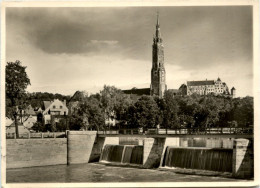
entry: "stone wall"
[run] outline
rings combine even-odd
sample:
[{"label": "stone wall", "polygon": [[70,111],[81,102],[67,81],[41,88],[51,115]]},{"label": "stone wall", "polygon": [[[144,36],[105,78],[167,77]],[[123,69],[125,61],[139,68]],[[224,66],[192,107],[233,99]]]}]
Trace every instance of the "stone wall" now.
[{"label": "stone wall", "polygon": [[7,169],[10,168],[17,168],[37,166],[55,165],[62,164],[67,164],[67,138],[58,138],[54,139],[52,138],[50,139],[6,139],[6,165]]},{"label": "stone wall", "polygon": [[133,137],[119,137],[119,144],[122,145],[143,145],[143,142],[144,138],[142,137],[135,137],[131,136]]},{"label": "stone wall", "polygon": [[88,163],[90,159],[91,154],[94,144],[96,137],[96,131],[69,131],[67,141],[68,139],[68,164]]},{"label": "stone wall", "polygon": [[154,164],[157,158],[156,153],[157,148],[158,150],[158,143],[155,143],[155,139],[153,138],[145,138],[143,141],[143,163],[144,167],[149,168]]},{"label": "stone wall", "polygon": [[192,138],[180,138],[180,147],[199,147],[216,148],[227,148],[232,149],[233,147],[233,138],[227,138],[207,137],[194,137]]},{"label": "stone wall", "polygon": [[179,138],[145,138],[143,141],[144,150],[143,153],[143,166],[146,168],[158,168],[162,162],[165,151],[167,146],[176,146],[178,147],[180,143],[179,142]]},{"label": "stone wall", "polygon": [[119,145],[119,137],[106,137],[104,141],[104,143],[102,149],[103,149],[105,145],[109,144],[114,145]]},{"label": "stone wall", "polygon": [[232,173],[233,177],[240,178],[244,178],[242,179],[248,178],[252,178],[254,175],[254,161],[253,148],[253,144],[252,140],[244,139],[236,139],[235,141],[234,139],[233,158]]}]

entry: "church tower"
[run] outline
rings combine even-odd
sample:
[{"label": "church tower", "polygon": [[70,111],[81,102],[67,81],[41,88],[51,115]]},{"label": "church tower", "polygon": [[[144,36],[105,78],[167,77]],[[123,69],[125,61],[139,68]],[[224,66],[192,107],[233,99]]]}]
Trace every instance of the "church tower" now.
[{"label": "church tower", "polygon": [[152,97],[153,96],[159,96],[159,98],[162,98],[164,94],[164,93],[167,89],[166,83],[164,63],[164,47],[162,43],[162,40],[160,30],[159,19],[159,15],[157,14],[156,32],[154,38],[153,37],[152,56],[152,61],[151,80],[151,85],[150,89]]}]

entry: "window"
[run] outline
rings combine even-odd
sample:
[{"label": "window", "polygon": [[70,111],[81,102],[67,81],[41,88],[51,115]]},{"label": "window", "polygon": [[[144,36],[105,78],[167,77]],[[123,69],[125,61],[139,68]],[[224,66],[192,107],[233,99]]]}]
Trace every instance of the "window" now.
[{"label": "window", "polygon": [[57,108],[55,107],[57,106],[53,105],[53,109]]},{"label": "window", "polygon": [[60,106],[60,109],[62,109],[62,106]]}]

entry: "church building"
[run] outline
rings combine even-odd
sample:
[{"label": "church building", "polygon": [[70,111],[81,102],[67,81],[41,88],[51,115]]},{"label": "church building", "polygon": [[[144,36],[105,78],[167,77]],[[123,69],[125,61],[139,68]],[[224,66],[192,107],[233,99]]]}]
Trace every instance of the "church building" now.
[{"label": "church building", "polygon": [[164,95],[164,93],[167,89],[166,80],[166,72],[164,66],[164,47],[162,42],[163,42],[161,35],[159,20],[159,16],[157,13],[157,17],[156,30],[155,35],[153,39],[152,52],[152,60],[151,79],[151,83],[150,88],[145,88],[139,89],[135,88],[128,90],[123,90],[124,93],[138,96],[145,95],[157,96],[161,99]]}]

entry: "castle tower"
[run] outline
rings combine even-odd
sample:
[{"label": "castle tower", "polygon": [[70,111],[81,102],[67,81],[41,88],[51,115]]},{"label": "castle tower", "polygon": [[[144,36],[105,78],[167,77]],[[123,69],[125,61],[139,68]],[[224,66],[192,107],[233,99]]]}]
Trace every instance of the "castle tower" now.
[{"label": "castle tower", "polygon": [[236,89],[233,87],[232,86],[231,93],[232,97],[235,98],[236,94]]},{"label": "castle tower", "polygon": [[159,19],[159,15],[157,14],[156,32],[154,37],[153,40],[153,44],[152,49],[153,47],[152,56],[152,61],[151,80],[151,86],[150,88],[152,97],[153,96],[159,96],[159,98],[162,98],[166,89],[167,89],[166,83],[164,63],[164,47],[162,43],[162,40],[160,30]]}]

